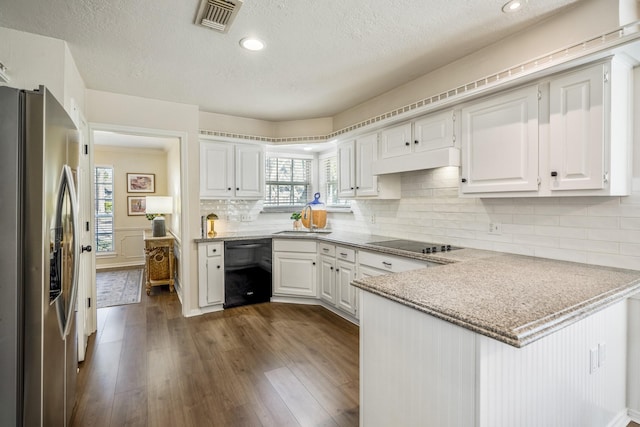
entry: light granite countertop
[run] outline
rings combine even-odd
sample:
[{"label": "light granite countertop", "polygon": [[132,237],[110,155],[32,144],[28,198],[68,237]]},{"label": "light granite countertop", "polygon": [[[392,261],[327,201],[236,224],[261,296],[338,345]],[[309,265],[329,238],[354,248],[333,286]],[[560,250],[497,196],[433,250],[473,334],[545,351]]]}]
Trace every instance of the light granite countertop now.
[{"label": "light granite countertop", "polygon": [[353,280],[352,285],[516,347],[524,346],[622,300],[640,291],[640,271],[613,268],[472,249],[464,249],[428,255],[374,246],[370,242],[394,239],[389,237],[342,232],[281,234],[267,230],[263,232],[221,234],[212,239],[196,239],[197,243],[258,238],[315,239],[356,248],[434,262],[442,265],[406,272]]}]

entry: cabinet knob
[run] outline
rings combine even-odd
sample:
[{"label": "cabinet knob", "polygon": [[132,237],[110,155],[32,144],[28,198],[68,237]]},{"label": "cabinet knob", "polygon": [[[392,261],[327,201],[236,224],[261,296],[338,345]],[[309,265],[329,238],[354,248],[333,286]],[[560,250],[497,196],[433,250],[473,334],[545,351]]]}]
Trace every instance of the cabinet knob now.
[{"label": "cabinet knob", "polygon": [[312,266],[313,264],[315,267],[316,263],[317,262],[312,262]]},{"label": "cabinet knob", "polygon": [[354,187],[350,187],[351,190],[354,190]]},{"label": "cabinet knob", "polygon": [[335,268],[332,266],[331,265],[330,270],[333,270]]},{"label": "cabinet knob", "polygon": [[231,187],[228,187],[228,191],[231,191]]},{"label": "cabinet knob", "polygon": [[414,140],[414,144],[418,144],[419,142],[419,140]]},{"label": "cabinet knob", "polygon": [[336,268],[336,272],[339,272],[339,268]]},{"label": "cabinet knob", "polygon": [[212,252],[215,252],[213,253],[217,252],[217,249],[213,249]]},{"label": "cabinet knob", "polygon": [[407,141],[406,143],[405,141],[405,145],[408,146],[411,144]]},{"label": "cabinet knob", "polygon": [[220,269],[222,267],[219,265],[218,264],[217,269]]},{"label": "cabinet knob", "polygon": [[557,171],[551,171],[551,177],[557,177],[558,175]]},{"label": "cabinet knob", "polygon": [[238,188],[237,186],[236,191],[239,191],[239,187]]},{"label": "cabinet knob", "polygon": [[356,186],[356,189],[359,189],[359,186]]},{"label": "cabinet knob", "polygon": [[466,183],[467,181],[467,179],[466,178],[462,178],[461,181],[462,183]]}]

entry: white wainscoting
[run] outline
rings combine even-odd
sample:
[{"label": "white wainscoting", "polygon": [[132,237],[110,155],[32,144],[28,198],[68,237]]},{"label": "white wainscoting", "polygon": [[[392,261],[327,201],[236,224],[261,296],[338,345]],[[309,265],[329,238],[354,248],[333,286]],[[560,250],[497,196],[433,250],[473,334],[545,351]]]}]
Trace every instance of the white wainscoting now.
[{"label": "white wainscoting", "polygon": [[[477,335],[478,363],[478,426],[529,426],[598,427],[607,426],[626,416],[625,385],[627,302],[623,301],[540,340],[518,349],[481,335]],[[598,349],[598,344],[605,344],[604,359],[594,372],[590,374],[590,349]]]},{"label": "white wainscoting", "polygon": [[144,265],[144,249],[143,234],[144,228],[138,228],[131,227],[127,228],[116,228],[114,231],[114,246],[115,252],[107,256],[96,256],[96,269],[116,268],[140,265]]},{"label": "white wainscoting", "polygon": [[635,422],[640,423],[640,295],[636,295],[628,299],[628,347],[627,366],[628,372],[627,376],[628,380],[627,387],[627,405],[629,409],[629,415]]},{"label": "white wainscoting", "polygon": [[475,333],[368,292],[360,292],[360,425],[368,427],[411,426],[474,426],[475,406]]},{"label": "white wainscoting", "polygon": [[[623,301],[594,314],[555,333],[519,349],[470,331],[368,292],[361,292],[360,343],[361,426],[441,426],[510,427],[545,426],[582,427],[625,426],[628,421],[625,390],[626,374],[627,302]],[[604,344],[603,359],[594,371],[590,373],[590,350],[599,344]]]}]

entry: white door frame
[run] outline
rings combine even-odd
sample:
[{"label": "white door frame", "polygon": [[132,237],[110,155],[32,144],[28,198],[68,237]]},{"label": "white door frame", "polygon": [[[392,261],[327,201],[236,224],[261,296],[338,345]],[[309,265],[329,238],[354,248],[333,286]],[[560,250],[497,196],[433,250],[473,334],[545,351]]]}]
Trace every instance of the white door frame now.
[{"label": "white door frame", "polygon": [[[94,131],[104,131],[134,135],[157,137],[169,137],[178,139],[180,146],[180,181],[181,203],[180,210],[181,214],[180,223],[180,236],[176,242],[180,247],[180,267],[178,270],[178,278],[180,287],[178,289],[178,296],[181,300],[183,316],[187,315],[188,309],[187,304],[190,293],[190,255],[189,247],[185,244],[188,240],[189,226],[188,228],[189,214],[187,152],[188,132],[186,132],[118,125],[101,123],[89,123],[90,146],[91,158],[91,167],[93,170],[94,164],[93,148],[94,142]],[[94,256],[94,277],[92,289],[93,294],[91,299],[95,301],[95,294],[96,290],[95,281],[95,254]],[[91,314],[97,326],[97,311],[94,303],[91,308]],[[92,204],[94,195],[92,190]]]}]

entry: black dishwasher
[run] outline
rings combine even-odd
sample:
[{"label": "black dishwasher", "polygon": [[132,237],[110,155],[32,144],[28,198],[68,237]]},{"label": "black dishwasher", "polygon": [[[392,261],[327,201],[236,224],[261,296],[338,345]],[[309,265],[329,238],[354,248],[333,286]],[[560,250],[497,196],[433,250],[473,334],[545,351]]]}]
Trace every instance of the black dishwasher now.
[{"label": "black dishwasher", "polygon": [[225,267],[225,297],[224,308],[234,307],[244,305],[270,301],[272,294],[272,238],[245,240],[225,241],[224,263]]}]

